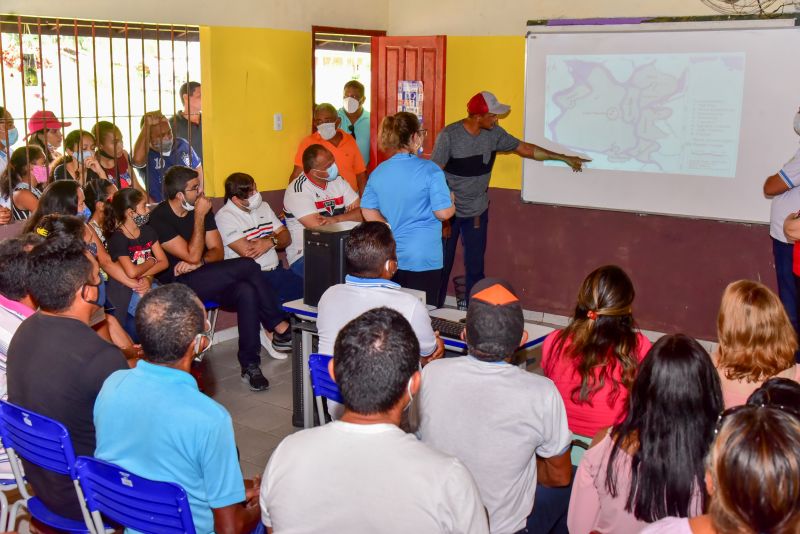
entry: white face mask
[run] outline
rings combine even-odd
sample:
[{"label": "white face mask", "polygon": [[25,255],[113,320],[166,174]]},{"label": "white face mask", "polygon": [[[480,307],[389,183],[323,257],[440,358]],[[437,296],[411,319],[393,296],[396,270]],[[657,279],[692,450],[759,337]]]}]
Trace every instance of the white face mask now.
[{"label": "white face mask", "polygon": [[192,212],[195,208],[195,206],[191,204],[190,205],[186,199],[185,194],[183,194],[183,198],[181,201],[181,206],[186,210]]},{"label": "white face mask", "polygon": [[795,132],[799,135],[800,135],[800,112],[799,112],[795,115],[793,124]]},{"label": "white face mask", "polygon": [[333,138],[336,134],[336,126],[335,122],[333,123],[323,123],[318,125],[317,129],[321,137],[325,140],[329,140]]},{"label": "white face mask", "polygon": [[354,113],[358,110],[359,106],[359,101],[352,97],[345,97],[343,101],[343,106],[344,110],[348,113]]},{"label": "white face mask", "polygon": [[261,206],[263,200],[260,193],[257,190],[252,196],[248,197],[247,203],[248,205],[248,209],[252,211],[256,209]]}]

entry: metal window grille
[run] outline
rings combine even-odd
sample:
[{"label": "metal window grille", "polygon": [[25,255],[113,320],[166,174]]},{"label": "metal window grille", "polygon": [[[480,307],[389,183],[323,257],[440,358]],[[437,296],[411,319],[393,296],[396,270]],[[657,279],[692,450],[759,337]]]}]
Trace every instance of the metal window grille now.
[{"label": "metal window grille", "polygon": [[183,108],[178,89],[189,80],[200,82],[200,60],[199,27],[184,26],[0,15],[0,101],[15,119],[21,135],[17,146],[21,146],[28,135],[28,118],[38,110],[52,111],[60,120],[73,123],[66,130],[80,129],[89,130],[98,121],[111,121],[122,131],[124,146],[129,153],[140,128],[140,120],[146,111],[160,110],[169,118]]}]

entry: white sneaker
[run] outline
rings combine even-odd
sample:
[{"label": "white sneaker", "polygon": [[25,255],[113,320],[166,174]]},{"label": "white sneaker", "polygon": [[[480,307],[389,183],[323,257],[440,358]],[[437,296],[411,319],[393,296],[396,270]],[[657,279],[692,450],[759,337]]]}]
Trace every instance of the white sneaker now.
[{"label": "white sneaker", "polygon": [[284,353],[276,351],[273,346],[271,341],[268,336],[265,330],[262,328],[260,331],[260,341],[262,346],[273,359],[281,360],[285,360],[289,357],[289,353]]}]

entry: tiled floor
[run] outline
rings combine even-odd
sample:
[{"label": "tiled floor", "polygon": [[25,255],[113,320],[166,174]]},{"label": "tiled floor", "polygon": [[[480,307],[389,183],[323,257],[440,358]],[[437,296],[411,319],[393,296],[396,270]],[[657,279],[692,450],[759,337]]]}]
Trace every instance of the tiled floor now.
[{"label": "tiled floor", "polygon": [[[227,408],[232,417],[243,475],[247,478],[262,474],[270,455],[284,437],[298,430],[292,426],[292,386],[291,359],[275,360],[262,351],[262,370],[270,382],[270,390],[262,392],[251,392],[241,380],[237,357],[237,340],[232,340],[217,344],[206,354],[203,380],[208,394]],[[530,371],[539,372],[540,349],[534,349],[526,355],[530,363],[528,367]]]},{"label": "tiled floor", "polygon": [[270,390],[262,392],[253,392],[242,382],[237,357],[237,339],[215,344],[205,357],[203,380],[207,393],[224,406],[232,416],[243,475],[247,478],[262,474],[270,455],[284,437],[297,430],[292,425],[292,389],[291,359],[275,360],[262,351],[262,371],[270,382]]}]

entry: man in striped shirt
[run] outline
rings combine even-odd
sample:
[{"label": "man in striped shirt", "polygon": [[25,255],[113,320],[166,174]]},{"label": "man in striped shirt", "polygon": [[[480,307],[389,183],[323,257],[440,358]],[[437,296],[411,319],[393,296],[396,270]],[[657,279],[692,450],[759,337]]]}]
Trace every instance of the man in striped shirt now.
[{"label": "man in striped shirt", "polygon": [[339,173],[333,154],[322,145],[312,144],[302,153],[303,172],[289,183],[284,196],[284,209],[287,227],[291,235],[291,243],[286,251],[290,269],[300,276],[303,276],[304,265],[303,248],[303,228],[307,227],[311,228],[346,221],[362,221],[359,196]]},{"label": "man in striped shirt", "polygon": [[244,173],[233,173],[225,180],[225,205],[214,215],[224,246],[224,259],[250,257],[258,263],[265,278],[275,291],[281,303],[301,298],[303,294],[302,278],[282,266],[276,250],[286,248],[292,242],[290,234],[268,204],[264,202],[252,176]]}]

